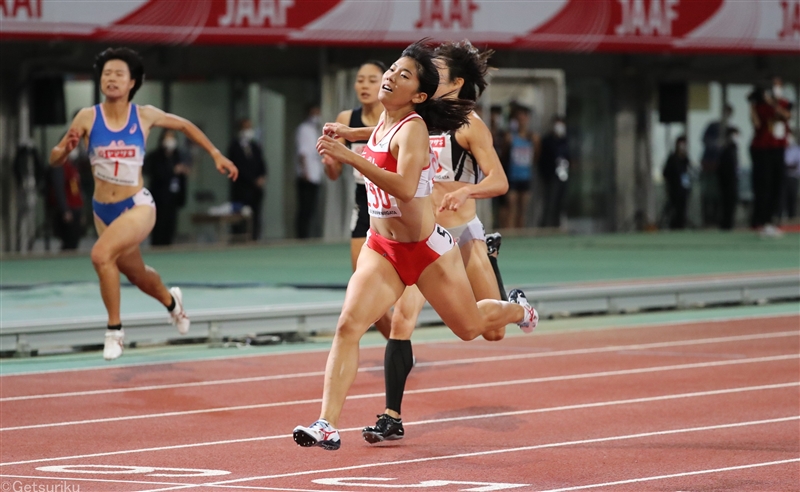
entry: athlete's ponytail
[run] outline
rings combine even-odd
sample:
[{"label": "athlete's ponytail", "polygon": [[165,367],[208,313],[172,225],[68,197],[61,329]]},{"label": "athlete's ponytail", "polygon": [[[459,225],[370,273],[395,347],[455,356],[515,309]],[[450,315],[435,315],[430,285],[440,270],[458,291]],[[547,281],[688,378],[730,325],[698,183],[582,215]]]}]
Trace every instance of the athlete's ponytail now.
[{"label": "athlete's ponytail", "polygon": [[460,99],[436,98],[429,98],[423,103],[416,105],[415,110],[424,120],[428,128],[429,132],[453,132],[466,125],[469,124],[469,115],[474,110],[475,104],[471,101]]},{"label": "athlete's ponytail", "polygon": [[488,85],[486,78],[489,70],[488,61],[493,54],[493,50],[478,51],[467,39],[459,42],[451,42],[443,43],[435,49],[434,54],[436,58],[445,62],[448,68],[450,80],[447,82],[451,82],[458,78],[462,78],[464,83],[459,92],[458,98],[476,101]]},{"label": "athlete's ponytail", "polygon": [[417,70],[417,77],[419,81],[419,91],[424,93],[428,96],[424,102],[415,105],[415,110],[424,120],[430,132],[437,132],[454,131],[469,123],[469,116],[474,108],[474,102],[458,99],[433,98],[439,84],[438,70],[433,61],[434,53],[428,37],[410,45],[404,50],[401,56],[414,59]]}]

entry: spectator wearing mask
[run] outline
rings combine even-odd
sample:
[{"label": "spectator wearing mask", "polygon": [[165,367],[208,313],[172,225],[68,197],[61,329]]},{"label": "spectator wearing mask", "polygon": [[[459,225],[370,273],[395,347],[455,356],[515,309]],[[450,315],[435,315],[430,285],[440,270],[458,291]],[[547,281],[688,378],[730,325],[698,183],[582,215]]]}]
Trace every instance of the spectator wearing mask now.
[{"label": "spectator wearing mask", "polygon": [[716,174],[719,190],[720,206],[719,227],[723,230],[732,230],[735,223],[736,207],[738,202],[738,173],[739,169],[738,156],[739,129],[734,127],[727,127],[725,143],[721,148],[717,161]]},{"label": "spectator wearing mask", "polygon": [[[252,210],[252,240],[257,240],[261,237],[262,221],[262,207],[264,196],[264,190],[268,174],[268,170],[261,146],[255,141],[255,131],[250,119],[242,119],[239,123],[239,130],[236,138],[231,141],[228,151],[228,157],[239,170],[239,176],[237,180],[231,182],[230,196],[231,202],[249,206]],[[246,224],[241,223],[233,226],[233,233],[242,235],[246,232]]]},{"label": "spectator wearing mask", "polygon": [[509,160],[507,176],[509,184],[509,190],[507,194],[507,214],[503,226],[507,228],[520,228],[527,225],[527,212],[532,194],[531,189],[532,185],[534,160],[539,142],[538,135],[529,130],[530,118],[530,108],[514,103],[512,115],[506,140],[509,151]]},{"label": "spectator wearing mask", "polygon": [[[797,185],[797,168],[790,166],[788,159],[793,157],[793,153],[789,151],[790,146],[796,145],[790,125],[791,114],[794,104],[786,98],[783,89],[783,83],[781,77],[773,77],[772,94],[776,105],[786,117],[773,128],[773,134],[778,145],[783,148],[783,164],[784,172],[780,173],[781,193],[776,212],[776,216],[780,219],[784,214],[791,218],[795,217],[795,206],[789,206],[790,202],[796,205]],[[794,193],[794,199],[790,194]]]},{"label": "spectator wearing mask", "polygon": [[48,196],[48,201],[52,215],[54,233],[62,240],[61,251],[76,250],[83,234],[84,228],[82,211],[84,203],[81,185],[81,178],[78,168],[81,152],[78,146],[70,152],[62,166],[50,168],[50,184]]},{"label": "spectator wearing mask", "polygon": [[553,129],[542,139],[541,148],[541,153],[539,161],[539,174],[542,181],[543,203],[543,211],[540,223],[540,227],[560,227],[560,219],[569,176],[570,155],[568,147],[566,123],[564,116],[555,116],[553,123]]},{"label": "spectator wearing mask", "polygon": [[690,164],[687,153],[686,136],[681,136],[676,139],[674,151],[670,154],[663,169],[663,175],[666,187],[668,200],[668,207],[670,214],[670,220],[669,225],[670,229],[685,229],[687,222],[687,204],[691,189]]},{"label": "spectator wearing mask", "polygon": [[721,152],[727,144],[726,135],[728,124],[734,111],[730,104],[725,104],[721,120],[710,122],[703,133],[703,152],[701,160],[700,181],[701,204],[703,225],[708,226],[718,222],[719,218],[721,203],[720,191],[718,187],[717,169]]},{"label": "spectator wearing mask", "polygon": [[186,157],[178,148],[177,133],[173,130],[167,129],[162,132],[157,149],[147,153],[144,162],[143,173],[149,177],[148,187],[154,199],[157,209],[156,221],[151,234],[151,246],[164,246],[173,244],[177,229],[178,210],[186,204],[187,177],[190,171],[190,166]]},{"label": "spectator wearing mask", "polygon": [[321,134],[320,107],[316,104],[309,104],[306,110],[306,118],[298,127],[296,131],[296,168],[297,202],[296,231],[298,239],[311,237],[312,227],[316,218],[319,190],[323,174],[323,165],[316,147],[317,141]]},{"label": "spectator wearing mask", "polygon": [[767,90],[757,86],[749,96],[751,121],[754,129],[754,135],[750,147],[750,153],[752,164],[751,180],[753,195],[753,207],[750,225],[766,237],[778,237],[782,235],[781,231],[774,225],[775,219],[779,215],[783,176],[785,171],[784,159],[787,124],[790,114],[773,95],[773,90]]}]

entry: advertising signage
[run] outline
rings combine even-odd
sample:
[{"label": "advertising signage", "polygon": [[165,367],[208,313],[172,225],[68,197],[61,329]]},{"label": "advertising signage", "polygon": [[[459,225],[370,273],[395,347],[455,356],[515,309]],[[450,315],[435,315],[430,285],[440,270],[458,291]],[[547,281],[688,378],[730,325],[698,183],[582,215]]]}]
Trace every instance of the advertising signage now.
[{"label": "advertising signage", "polygon": [[774,52],[800,52],[800,0],[393,0],[10,0],[0,0],[0,39],[74,39],[128,43],[183,44],[264,44],[400,46],[424,37],[445,40],[463,39],[499,48],[581,52]]}]

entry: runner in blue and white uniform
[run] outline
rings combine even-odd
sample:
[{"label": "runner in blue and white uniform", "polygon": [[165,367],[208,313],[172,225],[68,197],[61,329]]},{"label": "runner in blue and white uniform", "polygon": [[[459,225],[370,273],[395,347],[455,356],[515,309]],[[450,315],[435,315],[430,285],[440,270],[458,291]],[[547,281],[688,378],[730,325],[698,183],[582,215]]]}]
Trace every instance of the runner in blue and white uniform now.
[{"label": "runner in blue and white uniform", "polygon": [[120,314],[120,272],[142,291],[160,301],[169,310],[171,321],[182,335],[188,332],[190,323],[183,306],[180,288],[167,289],[156,271],[144,264],[139,245],[150,233],[155,223],[156,211],[152,195],[143,187],[142,170],[147,136],[154,126],[181,131],[211,155],[218,170],[235,181],[238,171],[193,123],[151,106],[139,106],[130,102],[143,83],[144,69],[139,54],[127,48],[106,49],[97,56],[94,67],[101,91],[105,97],[104,103],[79,111],[65,136],[51,151],[50,163],[55,166],[62,165],[71,151],[85,138],[88,147],[95,181],[93,201],[94,220],[99,237],[92,249],[91,258],[99,279],[101,295],[108,314],[108,328],[105,335],[104,358],[110,361],[122,355],[124,336]]}]

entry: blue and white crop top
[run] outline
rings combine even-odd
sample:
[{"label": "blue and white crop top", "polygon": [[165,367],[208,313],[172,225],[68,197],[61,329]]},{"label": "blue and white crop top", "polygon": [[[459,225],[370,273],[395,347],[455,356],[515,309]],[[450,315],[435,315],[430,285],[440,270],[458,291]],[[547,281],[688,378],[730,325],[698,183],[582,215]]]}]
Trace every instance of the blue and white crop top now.
[{"label": "blue and white crop top", "polygon": [[95,115],[93,125],[89,135],[89,156],[95,177],[104,181],[120,185],[131,186],[138,186],[145,155],[145,138],[140,123],[137,104],[129,104],[129,113],[126,125],[118,131],[111,130],[106,123],[102,107],[100,104],[94,106]]},{"label": "blue and white crop top", "polygon": [[464,149],[457,141],[453,133],[448,132],[429,136],[431,149],[435,152],[438,158],[439,165],[436,171],[435,182],[460,182],[476,184],[482,180],[484,176],[473,155]]}]

